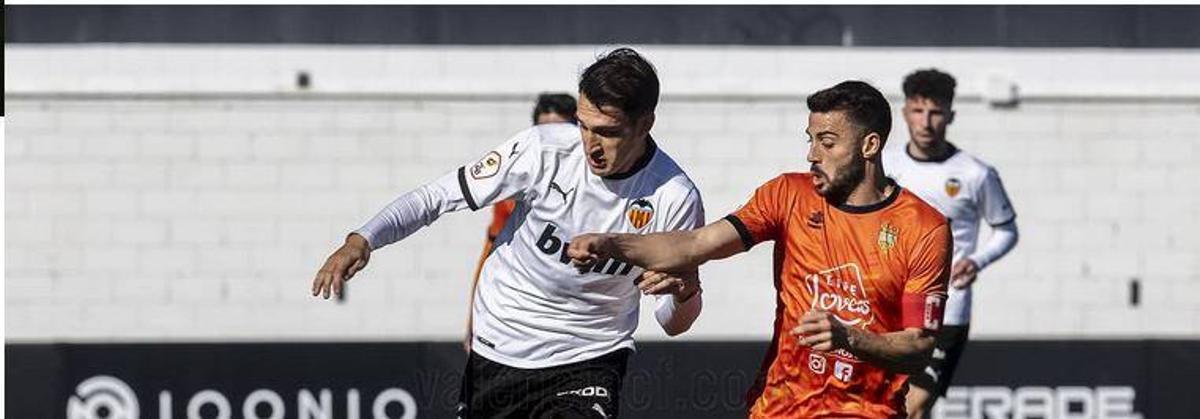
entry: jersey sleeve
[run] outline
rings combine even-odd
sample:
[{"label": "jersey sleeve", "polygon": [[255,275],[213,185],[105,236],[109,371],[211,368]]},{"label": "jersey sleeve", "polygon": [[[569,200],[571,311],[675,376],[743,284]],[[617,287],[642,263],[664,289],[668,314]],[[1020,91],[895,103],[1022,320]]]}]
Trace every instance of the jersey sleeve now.
[{"label": "jersey sleeve", "polygon": [[541,158],[539,137],[536,130],[526,130],[487,153],[478,161],[445,174],[439,178],[402,195],[380,211],[355,232],[363,237],[373,250],[401,240],[436,221],[443,214],[469,208],[473,210],[524,193],[533,185],[540,171]]},{"label": "jersey sleeve", "polygon": [[705,224],[705,213],[702,200],[698,188],[692,187],[674,212],[668,215],[667,221],[665,225],[665,231],[690,230],[698,228]]},{"label": "jersey sleeve", "polygon": [[915,246],[909,257],[909,275],[904,287],[901,322],[903,328],[921,328],[932,331],[940,330],[949,279],[952,241],[947,223],[941,223],[934,229],[926,233]]},{"label": "jersey sleeve", "polygon": [[736,229],[746,250],[763,241],[777,239],[785,221],[783,215],[787,213],[787,209],[782,207],[786,204],[786,178],[781,175],[763,185],[758,188],[748,202],[732,214],[725,217]]},{"label": "jersey sleeve", "polygon": [[542,170],[541,141],[538,128],[534,127],[521,132],[485,154],[479,159],[458,168],[456,176],[459,189],[466,204],[472,210],[476,210],[513,197],[521,196],[535,185]]},{"label": "jersey sleeve", "polygon": [[988,168],[982,183],[980,190],[979,204],[982,217],[989,225],[994,226],[1006,224],[1015,220],[1016,215],[1012,207],[997,171],[993,168]]},{"label": "jersey sleeve", "polygon": [[[655,312],[655,317],[658,323],[670,334],[674,335],[689,329],[700,314],[702,305],[701,290],[696,295],[692,296],[689,300],[681,304],[676,302],[672,294],[666,294],[656,295]],[[669,214],[664,227],[666,231],[692,230],[704,225],[705,215],[702,200],[698,189],[692,186],[677,207]]]}]

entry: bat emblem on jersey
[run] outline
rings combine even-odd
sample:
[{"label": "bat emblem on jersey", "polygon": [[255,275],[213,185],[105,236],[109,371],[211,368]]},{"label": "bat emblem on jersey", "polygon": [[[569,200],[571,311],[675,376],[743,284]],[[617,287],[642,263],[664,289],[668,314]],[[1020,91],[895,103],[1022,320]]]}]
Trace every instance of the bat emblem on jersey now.
[{"label": "bat emblem on jersey", "polygon": [[637,199],[630,204],[627,210],[627,217],[635,229],[640,229],[647,225],[654,215],[654,209],[650,202],[643,198],[644,199]]},{"label": "bat emblem on jersey", "polygon": [[502,159],[501,155],[495,151],[491,151],[480,160],[471,166],[470,172],[471,176],[476,180],[488,178],[498,173]]},{"label": "bat emblem on jersey", "polygon": [[949,178],[944,185],[945,191],[949,197],[954,198],[960,192],[961,188],[961,182],[956,178]]}]

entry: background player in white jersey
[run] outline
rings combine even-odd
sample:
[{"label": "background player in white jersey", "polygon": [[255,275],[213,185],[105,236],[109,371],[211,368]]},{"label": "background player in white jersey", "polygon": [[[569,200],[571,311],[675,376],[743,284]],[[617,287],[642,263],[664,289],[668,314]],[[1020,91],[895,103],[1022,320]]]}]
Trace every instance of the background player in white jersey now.
[{"label": "background player in white jersey", "polygon": [[473,341],[463,380],[459,411],[460,417],[611,417],[617,415],[621,385],[638,318],[639,293],[660,294],[655,318],[670,335],[686,331],[702,309],[696,271],[669,275],[654,273],[643,275],[642,269],[618,260],[600,260],[581,272],[565,254],[571,237],[589,231],[644,233],[689,229],[703,225],[703,208],[698,190],[682,170],[650,137],[660,86],[653,66],[632,49],[620,48],[598,59],[580,75],[577,124],[541,124],[518,134],[477,160],[398,198],[346,239],[346,243],[328,258],[314,280],[313,295],[339,293],[344,283],[367,264],[372,250],[400,240],[448,212],[469,208],[475,210],[509,198],[517,200],[513,221],[504,226],[482,268],[474,301]]},{"label": "background player in white jersey", "polygon": [[[949,219],[954,242],[954,252],[949,295],[944,316],[944,326],[939,333],[930,365],[920,374],[911,376],[907,404],[908,415],[915,418],[926,417],[937,398],[945,393],[968,337],[971,305],[971,286],[980,271],[1000,258],[1015,246],[1018,236],[1014,212],[996,170],[984,162],[960,150],[946,139],[947,128],[956,117],[952,107],[956,82],[952,76],[934,69],[917,71],[907,76],[903,83],[905,102],[903,112],[911,139],[902,150],[889,149],[885,154],[884,168],[889,176],[936,208]],[[994,231],[986,242],[977,247],[977,240],[981,222],[987,222]]]}]

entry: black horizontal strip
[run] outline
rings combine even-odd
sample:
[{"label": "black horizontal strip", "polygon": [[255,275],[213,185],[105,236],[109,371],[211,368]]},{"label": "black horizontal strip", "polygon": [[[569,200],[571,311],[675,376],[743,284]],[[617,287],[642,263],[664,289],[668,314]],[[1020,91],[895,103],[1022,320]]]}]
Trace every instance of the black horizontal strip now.
[{"label": "black horizontal strip", "polygon": [[835,46],[1200,48],[1200,8],[1186,5],[923,5],[915,6],[899,5],[648,5],[644,6],[562,5],[168,5],[11,5],[5,7],[5,43],[126,43],[381,44],[436,45],[604,45],[627,44]]}]

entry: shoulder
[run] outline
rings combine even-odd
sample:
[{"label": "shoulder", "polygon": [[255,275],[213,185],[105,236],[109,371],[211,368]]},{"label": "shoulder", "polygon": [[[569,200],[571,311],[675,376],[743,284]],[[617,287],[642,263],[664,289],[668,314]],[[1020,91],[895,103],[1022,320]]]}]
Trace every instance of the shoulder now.
[{"label": "shoulder", "polygon": [[699,189],[678,163],[663,150],[659,148],[656,153],[648,174],[656,180],[651,184],[659,184],[660,191],[666,196],[681,199],[700,199]]},{"label": "shoulder", "polygon": [[945,216],[935,208],[910,191],[906,188],[902,188],[901,192],[892,210],[895,218],[905,220],[904,223],[916,227],[912,230],[919,235],[923,235],[928,232],[941,226],[947,225],[947,220]]},{"label": "shoulder", "polygon": [[759,186],[754,192],[752,199],[762,204],[771,203],[771,205],[787,207],[792,205],[811,196],[816,198],[817,194],[812,183],[812,174],[806,173],[787,172],[781,174]]},{"label": "shoulder", "polygon": [[977,182],[982,182],[991,177],[999,177],[998,173],[994,167],[985,161],[963,150],[960,150],[955,157],[954,163],[964,172],[969,174],[971,179]]},{"label": "shoulder", "polygon": [[781,192],[794,193],[802,193],[815,192],[812,180],[813,176],[811,173],[787,172],[779,175],[762,186],[766,187],[770,187]]}]

